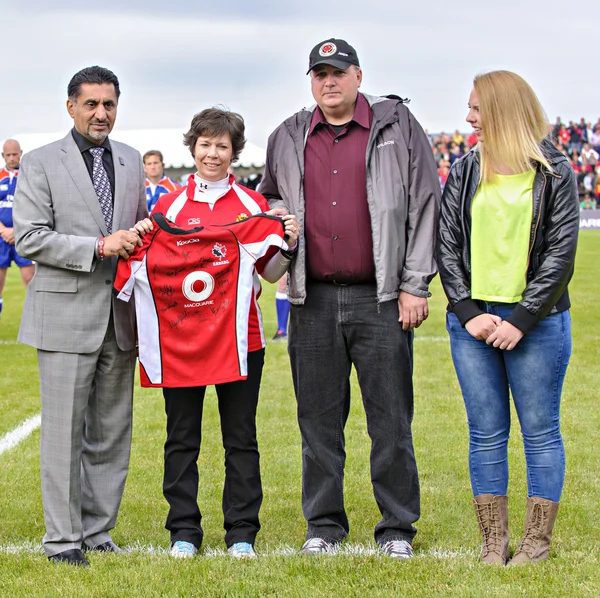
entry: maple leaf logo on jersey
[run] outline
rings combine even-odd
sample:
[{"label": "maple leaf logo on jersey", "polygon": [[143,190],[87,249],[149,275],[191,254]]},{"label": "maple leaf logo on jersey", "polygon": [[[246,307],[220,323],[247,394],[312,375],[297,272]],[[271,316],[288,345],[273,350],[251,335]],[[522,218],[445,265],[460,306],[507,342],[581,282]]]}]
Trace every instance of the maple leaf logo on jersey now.
[{"label": "maple leaf logo on jersey", "polygon": [[227,253],[227,248],[223,245],[219,243],[215,243],[212,250],[212,254],[217,258],[221,259],[225,257]]},{"label": "maple leaf logo on jersey", "polygon": [[236,222],[239,222],[248,218],[249,216],[245,213],[240,213],[236,218]]}]

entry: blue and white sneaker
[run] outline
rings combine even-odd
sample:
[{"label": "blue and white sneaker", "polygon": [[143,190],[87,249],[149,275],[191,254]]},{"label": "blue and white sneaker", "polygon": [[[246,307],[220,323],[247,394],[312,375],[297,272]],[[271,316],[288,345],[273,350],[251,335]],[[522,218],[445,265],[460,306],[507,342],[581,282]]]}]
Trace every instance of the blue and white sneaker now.
[{"label": "blue and white sneaker", "polygon": [[192,543],[185,541],[176,541],[172,547],[170,553],[171,556],[177,558],[191,558],[197,554],[198,550]]},{"label": "blue and white sneaker", "polygon": [[256,558],[256,554],[251,544],[247,542],[237,542],[228,548],[228,552],[230,556],[240,559],[245,558]]}]

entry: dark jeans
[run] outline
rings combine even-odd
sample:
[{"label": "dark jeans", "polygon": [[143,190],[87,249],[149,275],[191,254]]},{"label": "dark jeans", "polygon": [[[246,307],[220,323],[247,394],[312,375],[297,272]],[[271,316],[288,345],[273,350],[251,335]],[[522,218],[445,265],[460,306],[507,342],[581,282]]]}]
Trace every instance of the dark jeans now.
[{"label": "dark jeans", "polygon": [[412,540],[416,532],[413,526],[420,513],[419,485],[411,431],[413,411],[412,360],[412,333],[403,331],[399,319],[397,300],[377,304],[375,284],[340,286],[327,283],[308,283],[306,304],[291,307],[289,347],[303,449],[302,503],[304,515],[308,523],[307,539],[318,536],[334,543],[342,540],[349,534],[349,525],[344,506],[343,487],[346,456],[344,430],[350,407],[350,374],[352,364],[356,369],[366,415],[368,432],[371,439],[371,477],[374,495],[382,517],[375,529],[375,540],[380,544],[392,539]]},{"label": "dark jeans", "polygon": [[[248,542],[252,545],[260,528],[258,513],[262,502],[262,491],[258,447],[256,435],[256,414],[265,350],[248,353],[248,375],[247,380],[216,385],[225,458],[225,479],[222,503],[224,516],[225,542],[228,547],[237,542]],[[202,542],[201,513],[197,504],[198,484],[198,472],[197,461],[200,449],[203,405],[206,387],[163,388],[167,421],[167,439],[165,443],[163,493],[170,507],[165,527],[171,532],[171,543],[181,540],[192,542],[198,549]]]}]

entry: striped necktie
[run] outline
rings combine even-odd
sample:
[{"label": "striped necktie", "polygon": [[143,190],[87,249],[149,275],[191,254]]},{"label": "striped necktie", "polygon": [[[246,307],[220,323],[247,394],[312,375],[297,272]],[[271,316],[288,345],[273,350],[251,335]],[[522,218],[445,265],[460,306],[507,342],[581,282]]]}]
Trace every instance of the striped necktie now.
[{"label": "striped necktie", "polygon": [[106,225],[108,234],[112,234],[113,207],[111,185],[106,170],[105,170],[102,158],[105,148],[90,148],[93,159],[92,182],[97,195],[101,209]]}]

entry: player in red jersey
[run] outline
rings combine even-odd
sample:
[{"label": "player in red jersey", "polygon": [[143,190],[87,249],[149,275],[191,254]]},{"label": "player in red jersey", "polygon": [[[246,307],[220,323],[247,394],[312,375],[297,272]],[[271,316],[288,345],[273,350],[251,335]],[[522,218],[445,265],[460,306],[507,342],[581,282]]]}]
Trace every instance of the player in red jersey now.
[{"label": "player in red jersey", "polygon": [[[260,294],[259,274],[270,282],[275,282],[285,273],[295,253],[298,234],[298,223],[294,215],[283,217],[288,250],[281,250],[268,260],[257,261],[253,275],[247,342],[247,379],[216,385],[225,455],[225,482],[223,494],[225,541],[231,555],[238,558],[255,556],[253,545],[260,527],[258,515],[262,500],[262,493],[255,419],[265,352],[265,339],[257,300]],[[237,185],[233,176],[228,174],[229,166],[239,155],[244,146],[244,121],[239,114],[220,109],[207,109],[194,116],[189,130],[184,137],[184,143],[189,147],[197,167],[197,172],[189,177],[187,186],[181,190],[161,196],[153,210],[153,214],[163,213],[169,221],[182,228],[209,227],[240,221],[269,210],[268,202],[257,192]],[[197,460],[200,450],[202,414],[205,386],[163,388],[167,421],[163,492],[170,507],[166,524],[171,536],[171,554],[176,557],[192,557],[202,544],[201,514],[197,504],[198,482]],[[149,219],[135,225],[141,234],[152,229]],[[197,370],[211,367],[201,361],[193,365]],[[204,323],[198,323],[197,333],[202,335]]]}]

